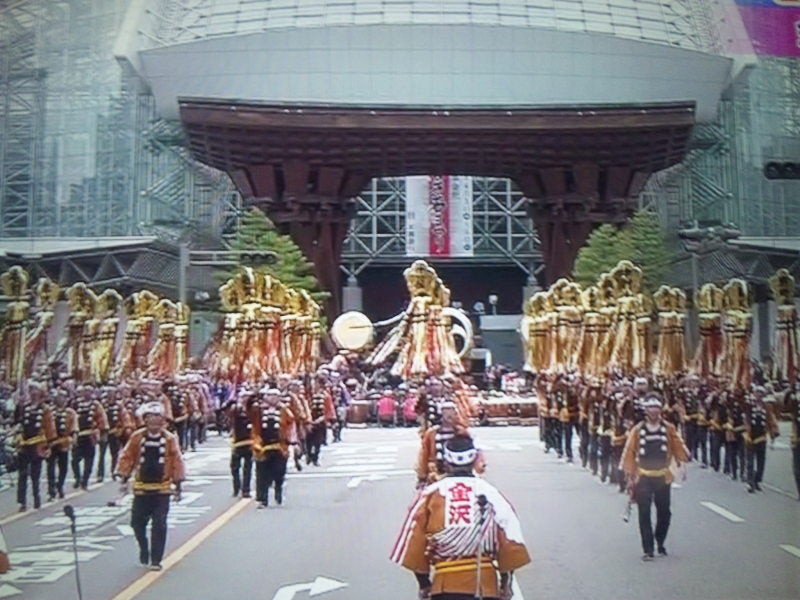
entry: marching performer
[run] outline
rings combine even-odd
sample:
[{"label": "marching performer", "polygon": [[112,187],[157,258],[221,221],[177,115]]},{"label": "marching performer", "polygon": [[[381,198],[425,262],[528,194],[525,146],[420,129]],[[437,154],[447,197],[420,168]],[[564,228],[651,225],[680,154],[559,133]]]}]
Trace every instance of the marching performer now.
[{"label": "marching performer", "polygon": [[[133,491],[134,495],[131,517],[131,525],[139,547],[139,558],[142,565],[150,565],[151,570],[160,570],[166,542],[168,516],[171,495],[176,494],[176,502],[180,499],[181,484],[185,477],[185,467],[177,438],[165,428],[164,406],[159,402],[150,402],[141,406],[140,415],[146,425],[134,432],[120,455],[116,474],[122,481],[122,493],[128,492],[129,478],[133,478]],[[152,520],[149,545],[147,535],[147,523]]]},{"label": "marching performer", "polygon": [[523,538],[520,523],[512,507],[499,491],[485,480],[474,477],[473,468],[479,454],[469,436],[455,435],[446,443],[444,453],[448,475],[425,488],[410,509],[392,552],[391,559],[414,573],[419,587],[419,598],[436,600],[481,598],[503,600],[511,599],[513,573],[531,561]]},{"label": "marching performer", "polygon": [[306,436],[307,456],[306,458],[307,464],[319,465],[319,459],[321,447],[326,442],[327,430],[327,422],[335,421],[335,411],[330,396],[322,391],[318,391],[313,394],[310,410],[310,420],[308,426],[308,431]]},{"label": "marching performer", "polygon": [[458,425],[456,407],[453,402],[447,401],[439,404],[440,423],[426,430],[422,438],[420,451],[418,457],[416,471],[418,480],[417,487],[423,487],[440,479],[446,475],[444,457],[446,443],[457,434],[466,435],[466,430]]},{"label": "marching performer", "polygon": [[49,453],[49,443],[56,437],[52,411],[44,403],[46,391],[44,387],[37,384],[30,384],[27,401],[18,404],[15,416],[15,421],[19,426],[20,430],[17,446],[18,470],[17,499],[21,512],[27,510],[27,481],[30,477],[34,505],[37,510],[41,506],[40,485],[42,463]]},{"label": "marching performer", "polygon": [[766,459],[766,442],[768,434],[774,441],[778,434],[778,425],[773,413],[766,408],[764,399],[765,389],[761,386],[754,386],[750,404],[746,407],[744,416],[745,430],[743,437],[745,444],[746,463],[748,482],[748,492],[762,491],[760,484],[763,478]]},{"label": "marching performer", "polygon": [[78,429],[77,440],[72,452],[72,468],[74,476],[74,487],[87,490],[93,468],[97,445],[101,435],[105,435],[108,430],[107,415],[102,405],[96,397],[94,389],[87,385],[79,389],[74,405],[78,418]]},{"label": "marching performer", "polygon": [[110,468],[111,473],[115,472],[119,452],[135,428],[134,418],[128,411],[121,399],[114,390],[106,389],[101,397],[101,401],[107,417],[108,425],[108,430],[106,434],[101,436],[98,456],[97,475],[97,482],[102,482],[105,474],[105,459],[106,449],[110,454],[111,463]]},{"label": "marching performer", "polygon": [[47,458],[48,497],[52,502],[57,496],[64,499],[64,485],[68,471],[69,457],[78,429],[78,417],[76,412],[68,406],[67,392],[63,390],[57,390],[52,411],[56,438],[51,442],[50,454]]},{"label": "marching performer", "polygon": [[283,499],[283,483],[286,475],[290,444],[294,441],[292,437],[294,418],[287,404],[281,404],[280,391],[276,388],[262,389],[260,399],[251,406],[250,415],[253,442],[252,449],[256,473],[256,498],[259,508],[268,507],[268,492],[273,483],[275,487],[275,502],[281,506]]},{"label": "marching performer", "polygon": [[244,388],[239,393],[238,400],[231,400],[226,403],[225,408],[231,428],[231,457],[230,464],[233,486],[233,496],[237,497],[241,490],[242,498],[251,498],[250,490],[252,477],[252,463],[253,459],[252,452],[252,426],[248,415],[249,406],[255,395],[254,391]]},{"label": "marching performer", "polygon": [[629,490],[638,507],[639,525],[644,561],[652,560],[654,556],[654,534],[651,522],[651,503],[655,503],[657,515],[656,519],[655,538],[659,555],[667,556],[665,543],[671,519],[670,502],[670,488],[673,477],[669,467],[670,461],[674,459],[679,465],[689,461],[689,454],[675,426],[662,419],[661,410],[662,406],[660,396],[652,392],[646,402],[646,419],[632,429],[625,447],[620,465],[627,476]]},{"label": "marching performer", "polygon": [[793,472],[798,494],[798,500],[800,500],[800,394],[798,394],[798,387],[800,377],[790,384],[790,387],[785,394],[784,403],[785,410],[790,414],[792,425],[791,443]]}]

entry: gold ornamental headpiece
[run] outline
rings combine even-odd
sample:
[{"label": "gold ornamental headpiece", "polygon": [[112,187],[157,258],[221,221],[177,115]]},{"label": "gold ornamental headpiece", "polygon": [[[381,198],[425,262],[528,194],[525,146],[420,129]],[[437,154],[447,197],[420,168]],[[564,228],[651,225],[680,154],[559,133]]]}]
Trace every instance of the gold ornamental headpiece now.
[{"label": "gold ornamental headpiece", "polygon": [[772,298],[780,305],[788,305],[793,304],[795,292],[795,280],[787,268],[781,268],[768,280]]},{"label": "gold ornamental headpiece", "polygon": [[0,283],[6,296],[17,299],[22,299],[27,293],[29,278],[28,273],[20,266],[14,265],[0,276]]}]

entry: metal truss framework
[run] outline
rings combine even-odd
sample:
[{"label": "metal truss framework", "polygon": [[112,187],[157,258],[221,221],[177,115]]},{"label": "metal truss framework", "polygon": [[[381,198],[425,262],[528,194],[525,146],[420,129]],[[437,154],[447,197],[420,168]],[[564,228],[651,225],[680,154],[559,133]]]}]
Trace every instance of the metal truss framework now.
[{"label": "metal truss framework", "polygon": [[[514,263],[527,274],[531,273],[541,259],[539,244],[532,221],[528,215],[528,201],[509,179],[473,177],[473,230],[475,255],[470,258],[451,259],[456,264],[494,265]],[[356,198],[356,214],[352,221],[350,231],[345,243],[341,268],[346,275],[355,277],[369,266],[407,263],[405,232],[405,178],[383,178],[371,180],[369,187]]]},{"label": "metal truss framework", "polygon": [[42,159],[45,106],[45,74],[37,65],[35,26],[38,14],[25,2],[17,2],[10,5],[0,15],[0,236],[22,237],[33,228],[46,227],[52,224],[52,212],[43,209],[43,164]]},{"label": "metal truss framework", "polygon": [[0,269],[5,270],[12,265],[22,265],[28,272],[33,282],[40,277],[48,277],[59,284],[63,289],[81,281],[98,291],[111,287],[128,295],[145,287],[157,293],[173,295],[179,278],[179,262],[178,249],[174,246],[160,242],[151,242],[147,244],[132,245],[128,247],[106,248],[59,253],[33,257],[22,254],[18,255],[10,254],[0,259]]},{"label": "metal truss framework", "polygon": [[642,203],[657,210],[670,229],[691,221],[731,223],[739,227],[745,236],[796,236],[800,230],[800,181],[767,181],[763,175],[763,164],[770,159],[796,160],[800,153],[800,59],[761,57],[758,66],[753,69],[744,85],[734,90],[733,96],[720,102],[719,115],[717,122],[696,127],[690,151],[682,164],[657,174],[651,179],[642,195]]},{"label": "metal truss framework", "polygon": [[[108,49],[124,12],[125,0],[14,0],[0,4],[0,236],[82,235],[87,236],[128,235],[151,231],[175,240],[191,228],[222,235],[235,230],[242,202],[227,177],[190,159],[176,126],[157,120],[152,97],[140,89],[134,75],[120,72]],[[749,235],[788,235],[800,232],[800,210],[798,182],[765,182],[760,172],[764,159],[799,150],[794,144],[800,137],[800,60],[763,58],[745,86],[721,104],[719,122],[697,128],[693,146],[684,164],[654,176],[641,198],[643,203],[657,206],[668,225],[690,220],[734,222]],[[526,202],[508,181],[475,179],[475,262],[511,261],[527,271],[538,256],[533,226],[526,214]],[[370,264],[405,260],[401,180],[374,180],[358,200],[358,210],[345,251],[345,272],[355,274]],[[147,13],[152,26],[141,32],[156,46],[208,36],[209,16],[222,5],[212,0],[157,0]],[[669,24],[669,44],[719,52],[719,37],[704,0],[661,0],[662,19]],[[225,17],[239,26],[254,18],[256,2]],[[608,2],[609,10],[619,10],[626,2]]]}]

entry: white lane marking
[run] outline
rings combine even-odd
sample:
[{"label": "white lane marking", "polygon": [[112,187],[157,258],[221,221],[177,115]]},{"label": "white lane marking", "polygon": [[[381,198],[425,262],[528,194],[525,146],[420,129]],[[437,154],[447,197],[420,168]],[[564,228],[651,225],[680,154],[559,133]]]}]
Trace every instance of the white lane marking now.
[{"label": "white lane marking", "polygon": [[331,473],[338,472],[344,472],[361,473],[375,471],[378,467],[378,465],[370,464],[362,464],[344,465],[338,465],[332,466],[327,469],[327,472]]},{"label": "white lane marking", "polygon": [[387,475],[377,474],[373,474],[368,476],[361,476],[353,477],[347,484],[347,489],[354,489],[358,487],[362,481],[377,481],[389,478]]},{"label": "white lane marking", "polygon": [[337,460],[333,466],[356,465],[364,465],[362,466],[371,465],[377,467],[394,465],[397,460],[396,457],[388,457],[383,459],[375,459],[367,460],[354,458],[349,460]]},{"label": "white lane marking", "polygon": [[518,583],[517,579],[515,578],[512,583],[512,587],[513,597],[518,600],[524,600],[524,597]]},{"label": "white lane marking", "polygon": [[700,503],[702,505],[712,511],[727,519],[732,522],[737,523],[745,522],[745,519],[744,519],[720,506],[711,502],[705,501]]},{"label": "white lane marking", "polygon": [[[352,469],[347,471],[333,473],[329,472],[309,473],[291,473],[286,477],[289,479],[304,479],[327,478],[342,478],[364,476],[362,473]],[[402,476],[413,475],[415,472],[409,469],[395,469],[393,470],[385,470],[377,471],[376,474],[391,476]]]},{"label": "white lane marking", "polygon": [[790,492],[782,489],[778,487],[762,482],[761,485],[766,489],[784,496],[795,499],[797,495]]},{"label": "white lane marking", "polygon": [[793,555],[798,558],[800,558],[800,548],[789,544],[782,544],[778,546],[785,551]]}]

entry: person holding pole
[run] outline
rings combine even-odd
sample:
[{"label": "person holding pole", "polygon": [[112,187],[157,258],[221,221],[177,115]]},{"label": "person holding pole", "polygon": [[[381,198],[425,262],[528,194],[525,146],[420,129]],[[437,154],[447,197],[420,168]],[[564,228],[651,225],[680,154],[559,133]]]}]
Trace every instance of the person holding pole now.
[{"label": "person holding pole", "polygon": [[499,491],[483,479],[474,476],[474,466],[479,453],[468,435],[457,434],[447,441],[443,452],[448,475],[423,489],[411,507],[392,551],[391,560],[414,572],[419,588],[418,598],[436,600],[507,600],[512,597],[513,573],[531,560],[523,538],[520,523],[512,507]]}]

